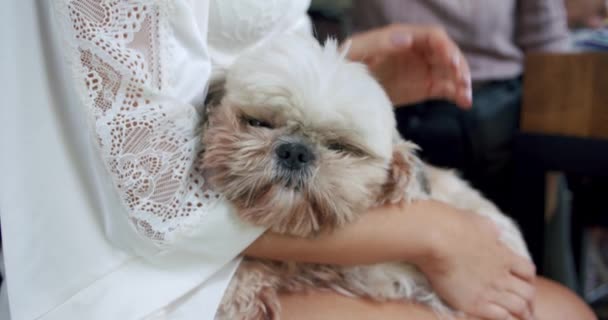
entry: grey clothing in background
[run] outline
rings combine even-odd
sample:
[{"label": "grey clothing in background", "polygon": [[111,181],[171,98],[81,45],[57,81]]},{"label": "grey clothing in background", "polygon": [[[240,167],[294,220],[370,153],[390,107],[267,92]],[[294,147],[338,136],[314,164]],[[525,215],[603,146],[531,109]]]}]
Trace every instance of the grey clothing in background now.
[{"label": "grey clothing in background", "polygon": [[464,52],[471,68],[473,80],[477,82],[510,79],[522,74],[525,53],[531,51],[563,51],[569,48],[569,37],[564,0],[353,0],[352,19],[354,31],[362,31],[395,23],[401,23],[442,26]]}]

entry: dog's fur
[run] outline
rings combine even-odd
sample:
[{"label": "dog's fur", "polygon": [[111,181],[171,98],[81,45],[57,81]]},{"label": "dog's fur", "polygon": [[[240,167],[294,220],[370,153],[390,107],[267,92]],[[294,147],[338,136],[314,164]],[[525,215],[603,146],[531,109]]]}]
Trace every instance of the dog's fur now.
[{"label": "dog's fur", "polygon": [[[328,41],[323,49],[314,39],[292,36],[280,38],[239,58],[226,74],[220,99],[209,105],[203,138],[205,146],[202,169],[212,186],[234,204],[243,220],[279,233],[302,237],[313,237],[322,231],[330,231],[355,221],[359,215],[375,205],[431,198],[490,217],[503,230],[505,242],[520,255],[529,256],[517,227],[492,204],[453,173],[426,165],[417,158],[415,145],[405,141],[398,135],[391,103],[379,84],[370,76],[363,65],[346,60],[334,41]],[[348,267],[274,262],[245,258],[224,296],[217,319],[279,319],[278,293],[302,291],[313,288],[322,288],[381,301],[406,299],[427,304],[436,310],[449,314],[450,310],[433,291],[423,274],[414,267],[404,263],[389,263],[367,266]],[[301,170],[289,170],[280,165],[275,151],[278,145],[295,141],[308,147],[315,159]]]}]

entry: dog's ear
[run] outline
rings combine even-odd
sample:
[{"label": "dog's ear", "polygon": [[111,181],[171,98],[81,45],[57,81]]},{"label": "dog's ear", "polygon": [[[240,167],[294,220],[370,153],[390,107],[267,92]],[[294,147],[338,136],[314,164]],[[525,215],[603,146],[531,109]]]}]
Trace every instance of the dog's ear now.
[{"label": "dog's ear", "polygon": [[225,94],[225,82],[226,82],[224,77],[220,77],[212,80],[210,82],[205,99],[205,106],[207,107],[211,106],[212,107],[218,105],[221,101]]},{"label": "dog's ear", "polygon": [[392,158],[388,170],[388,176],[386,181],[382,188],[382,190],[379,201],[380,204],[395,204],[405,200],[405,194],[411,174],[411,169],[410,164],[406,161],[406,157],[402,151],[402,146],[398,144],[395,144],[393,150]]},{"label": "dog's ear", "polygon": [[426,181],[426,175],[424,171],[424,165],[421,160],[417,157],[416,153],[418,146],[412,143],[401,140],[397,142],[393,145],[393,153],[388,172],[388,178],[382,189],[380,204],[396,204],[404,201],[408,201],[414,197],[421,198],[429,194],[428,185]]},{"label": "dog's ear", "polygon": [[225,87],[225,76],[219,76],[218,77],[212,78],[208,87],[204,102],[203,121],[206,125],[210,115],[217,106],[219,106],[226,92]]}]

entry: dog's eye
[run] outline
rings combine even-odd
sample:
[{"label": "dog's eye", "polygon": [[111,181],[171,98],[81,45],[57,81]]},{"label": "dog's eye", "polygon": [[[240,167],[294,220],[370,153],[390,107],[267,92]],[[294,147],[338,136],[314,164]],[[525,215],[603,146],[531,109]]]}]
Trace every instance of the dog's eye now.
[{"label": "dog's eye", "polygon": [[250,118],[246,120],[248,124],[253,127],[258,127],[271,128],[271,126],[269,123],[259,120],[251,118]]},{"label": "dog's eye", "polygon": [[357,156],[361,156],[359,157],[365,156],[365,152],[364,152],[360,149],[352,145],[338,142],[331,142],[327,144],[327,148],[330,150],[340,153],[347,153],[350,155]]},{"label": "dog's eye", "polygon": [[326,147],[331,150],[341,152],[346,151],[347,147],[346,145],[339,143],[331,143]]}]

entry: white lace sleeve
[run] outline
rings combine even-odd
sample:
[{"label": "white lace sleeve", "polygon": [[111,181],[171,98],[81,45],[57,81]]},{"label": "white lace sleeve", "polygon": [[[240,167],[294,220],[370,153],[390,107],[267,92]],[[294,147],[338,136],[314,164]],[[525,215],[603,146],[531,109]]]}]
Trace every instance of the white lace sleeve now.
[{"label": "white lace sleeve", "polygon": [[[182,232],[195,230],[209,214],[231,214],[220,196],[209,189],[195,165],[200,148],[198,112],[191,102],[203,96],[210,71],[210,65],[206,47],[205,21],[197,21],[188,2],[183,1],[91,0],[65,1],[55,7],[62,21],[69,58],[76,80],[76,85],[89,116],[90,126],[103,162],[124,207],[129,220],[139,233],[160,248],[171,247]],[[199,1],[198,6],[205,6],[209,2]],[[231,216],[221,221],[235,221]],[[215,230],[221,226],[206,226]],[[251,238],[260,233],[256,230]]]}]

